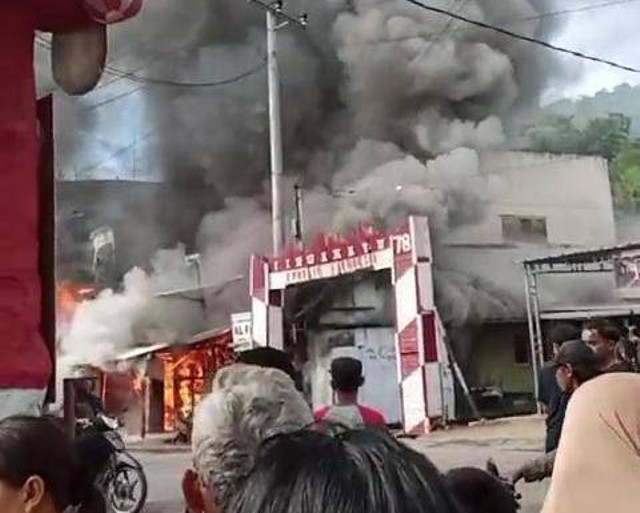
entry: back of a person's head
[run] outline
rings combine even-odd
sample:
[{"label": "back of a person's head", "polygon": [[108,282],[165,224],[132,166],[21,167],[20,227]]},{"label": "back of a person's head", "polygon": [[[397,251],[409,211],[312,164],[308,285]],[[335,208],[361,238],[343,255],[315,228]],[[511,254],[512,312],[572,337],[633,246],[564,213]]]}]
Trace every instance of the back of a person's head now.
[{"label": "back of a person's head", "polygon": [[469,467],[464,467],[451,470],[445,477],[449,488],[462,509],[462,513],[516,513],[519,506],[512,493],[495,477],[480,469]]},{"label": "back of a person's head", "polygon": [[14,489],[20,489],[33,479],[38,479],[44,484],[44,492],[50,499],[54,508],[60,513],[70,506],[75,506],[77,513],[103,513],[105,509],[104,500],[92,481],[87,479],[87,473],[76,455],[73,444],[60,425],[54,419],[43,417],[15,416],[0,421],[0,481]]},{"label": "back of a person's head", "polygon": [[290,357],[286,352],[270,347],[260,347],[242,352],[238,355],[237,359],[238,363],[257,366],[267,368],[272,368],[280,370],[289,376],[295,382],[297,382],[298,377]]},{"label": "back of a person's head", "polygon": [[345,432],[335,436],[310,430],[305,430],[276,437],[264,444],[251,473],[228,509],[228,513],[458,513],[453,500],[439,471],[423,456],[402,445],[386,433],[366,430]]},{"label": "back of a person's head", "polygon": [[361,387],[364,382],[362,363],[358,359],[349,357],[340,357],[335,359],[331,363],[331,384],[333,389],[342,392],[355,392]]},{"label": "back of a person's head", "polygon": [[621,331],[618,326],[611,321],[604,319],[598,320],[593,323],[593,328],[603,339],[608,340],[613,342],[617,342],[621,337]]},{"label": "back of a person's head", "polygon": [[556,325],[555,325],[549,330],[547,338],[549,342],[558,347],[567,341],[572,340],[579,339],[581,335],[580,330],[572,324],[566,323],[561,323]]},{"label": "back of a person's head", "polygon": [[560,365],[567,364],[571,365],[575,378],[580,385],[600,375],[601,373],[600,364],[594,352],[586,343],[581,340],[571,340],[563,343],[558,353],[555,358],[556,363]]},{"label": "back of a person's head", "polygon": [[217,501],[224,505],[235,492],[241,479],[250,471],[256,452],[263,441],[275,435],[298,430],[314,421],[311,411],[288,375],[276,369],[238,364],[219,370],[213,382],[212,391],[199,405],[194,416],[192,445],[195,469],[203,482],[214,486]]}]

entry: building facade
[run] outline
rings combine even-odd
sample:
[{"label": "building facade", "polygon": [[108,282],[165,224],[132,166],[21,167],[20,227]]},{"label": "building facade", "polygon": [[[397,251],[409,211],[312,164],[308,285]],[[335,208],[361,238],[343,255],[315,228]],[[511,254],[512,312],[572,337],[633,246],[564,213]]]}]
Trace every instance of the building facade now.
[{"label": "building facade", "polygon": [[[481,156],[483,170],[498,178],[499,184],[484,217],[476,225],[464,227],[450,234],[440,252],[436,263],[446,277],[447,271],[464,276],[475,296],[474,304],[465,310],[466,316],[460,317],[453,306],[440,304],[460,364],[481,405],[497,413],[526,410],[532,407],[533,380],[524,295],[522,260],[535,256],[575,249],[612,245],[616,239],[614,211],[607,163],[603,158],[568,155],[553,155],[524,152],[489,152]],[[563,277],[545,285],[542,300],[548,305],[605,302],[613,289],[610,276],[593,275],[579,278]],[[454,315],[445,315],[452,310]]]},{"label": "building facade", "polygon": [[[473,395],[484,414],[488,416],[530,411],[534,408],[533,379],[524,298],[522,259],[567,249],[611,245],[616,239],[613,204],[606,162],[602,158],[565,155],[558,156],[523,152],[489,152],[481,156],[482,170],[498,184],[479,223],[462,227],[436,243],[434,261],[436,301],[450,343]],[[306,369],[308,393],[315,407],[331,403],[328,368],[332,358],[343,355],[356,356],[363,360],[367,381],[362,393],[362,401],[384,411],[392,423],[401,418],[394,378],[394,302],[390,276],[377,273],[344,277],[316,288],[308,294],[308,301],[293,300],[299,310],[290,313],[305,326],[307,357]],[[602,301],[610,286],[600,277],[582,278],[578,282],[569,278],[546,292],[545,300],[551,303]],[[467,417],[470,413],[458,388],[456,405],[459,417]]]}]

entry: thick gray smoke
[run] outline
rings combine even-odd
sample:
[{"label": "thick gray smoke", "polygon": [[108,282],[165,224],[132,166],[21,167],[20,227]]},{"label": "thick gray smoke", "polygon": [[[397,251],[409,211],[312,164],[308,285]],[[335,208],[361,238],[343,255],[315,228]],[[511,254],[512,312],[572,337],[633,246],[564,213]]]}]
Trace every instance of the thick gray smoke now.
[{"label": "thick gray smoke", "polygon": [[[479,219],[501,180],[480,166],[477,152],[508,145],[511,124],[516,117],[538,102],[538,96],[556,70],[552,54],[535,47],[422,10],[403,0],[302,0],[286,2],[288,11],[309,12],[310,25],[306,33],[292,27],[278,32],[286,174],[305,185],[305,224],[309,233],[322,229],[346,230],[363,219],[392,224],[409,214],[427,214],[438,239],[450,229]],[[204,219],[199,239],[205,275],[222,278],[246,272],[251,251],[269,252],[268,217],[264,193],[269,161],[268,154],[266,78],[263,70],[228,86],[195,88],[165,87],[118,80],[84,99],[80,104],[66,105],[67,114],[80,128],[60,141],[63,168],[83,170],[105,161],[124,177],[131,167],[174,184],[213,185],[220,197],[238,197]],[[264,55],[264,14],[252,4],[233,0],[156,0],[147,2],[141,17],[112,30],[112,65],[145,76],[183,82],[213,82],[258,67]],[[432,4],[529,35],[548,38],[556,27],[535,15],[554,9],[554,0],[443,0]],[[505,299],[489,289],[468,294],[473,280],[447,279],[444,273],[438,293],[445,309],[462,318],[469,309],[456,303],[471,298],[501,308]],[[221,293],[209,298],[210,309],[221,319],[247,304],[246,289]],[[99,134],[118,133],[118,129],[131,132],[116,146],[104,136],[100,147],[94,143]],[[95,150],[90,157],[75,150],[91,139]],[[103,104],[108,93],[126,95],[116,103]],[[125,109],[129,118],[125,127],[121,126]]]}]

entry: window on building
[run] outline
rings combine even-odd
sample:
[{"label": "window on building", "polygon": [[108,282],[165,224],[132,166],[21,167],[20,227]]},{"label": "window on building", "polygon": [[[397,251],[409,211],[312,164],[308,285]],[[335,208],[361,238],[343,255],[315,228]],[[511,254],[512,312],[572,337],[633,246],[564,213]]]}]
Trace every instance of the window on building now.
[{"label": "window on building", "polygon": [[508,242],[547,243],[547,226],[545,217],[530,217],[510,215],[501,215],[503,240]]},{"label": "window on building", "polygon": [[514,349],[514,360],[517,365],[529,365],[531,361],[531,357],[529,343],[529,339],[527,334],[523,332],[524,333],[517,333],[514,337],[513,341]]}]

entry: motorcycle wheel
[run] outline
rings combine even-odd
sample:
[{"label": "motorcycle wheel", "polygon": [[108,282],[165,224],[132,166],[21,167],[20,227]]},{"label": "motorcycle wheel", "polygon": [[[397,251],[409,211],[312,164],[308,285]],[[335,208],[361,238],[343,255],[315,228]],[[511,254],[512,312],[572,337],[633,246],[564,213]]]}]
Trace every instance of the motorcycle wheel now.
[{"label": "motorcycle wheel", "polygon": [[146,477],[142,468],[126,464],[119,464],[116,468],[107,484],[106,496],[110,511],[114,513],[140,513],[146,501],[148,489]]}]

